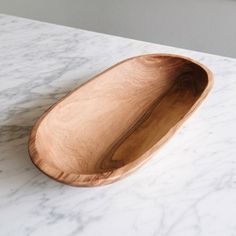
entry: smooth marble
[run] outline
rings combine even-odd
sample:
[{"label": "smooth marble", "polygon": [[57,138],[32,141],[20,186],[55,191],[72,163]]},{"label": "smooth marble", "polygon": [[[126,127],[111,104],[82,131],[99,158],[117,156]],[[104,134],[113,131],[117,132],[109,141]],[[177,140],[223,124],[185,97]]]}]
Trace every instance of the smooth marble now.
[{"label": "smooth marble", "polygon": [[[65,236],[78,235],[88,236],[121,235],[195,236],[199,235],[210,236],[236,236],[236,60],[228,58],[107,35],[0,14],[0,236],[14,235],[21,236],[61,235]],[[208,66],[214,72],[215,82],[212,92],[197,111],[168,143],[146,164],[127,178],[107,186],[92,188],[79,188],[67,186],[50,179],[33,166],[27,152],[27,141],[30,128],[40,114],[52,104],[72,89],[113,64],[128,57],[147,53],[174,53],[191,57]]]}]

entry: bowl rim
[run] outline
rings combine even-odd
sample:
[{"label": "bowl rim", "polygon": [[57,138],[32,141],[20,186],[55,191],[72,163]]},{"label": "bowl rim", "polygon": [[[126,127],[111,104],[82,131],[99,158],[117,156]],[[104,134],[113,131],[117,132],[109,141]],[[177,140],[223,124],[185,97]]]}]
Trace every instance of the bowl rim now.
[{"label": "bowl rim", "polygon": [[[44,113],[40,116],[32,127],[29,135],[28,144],[28,152],[31,160],[36,167],[46,175],[55,180],[62,183],[74,186],[88,187],[108,184],[120,179],[131,173],[141,166],[147,161],[151,158],[153,152],[159,150],[161,146],[169,140],[169,139],[178,129],[184,122],[199,106],[211,90],[213,86],[213,74],[211,70],[201,63],[189,57],[175,54],[163,53],[154,53],[150,54],[144,54],[136,56],[130,57],[115,64],[101,72],[97,74],[87,81],[78,86],[60,99],[43,112]],[[165,57],[178,58],[183,59],[197,65],[205,71],[207,76],[207,84],[199,98],[195,102],[181,120],[176,123],[162,138],[149,149],[138,158],[123,166],[118,168],[111,171],[106,171],[101,173],[87,174],[66,173],[55,167],[46,163],[43,158],[39,156],[36,146],[35,139],[37,132],[39,126],[48,113],[58,104],[63,100],[68,97],[73,93],[86,84],[94,80],[98,77],[112,69],[117,66],[130,60],[137,59],[143,57]]]}]

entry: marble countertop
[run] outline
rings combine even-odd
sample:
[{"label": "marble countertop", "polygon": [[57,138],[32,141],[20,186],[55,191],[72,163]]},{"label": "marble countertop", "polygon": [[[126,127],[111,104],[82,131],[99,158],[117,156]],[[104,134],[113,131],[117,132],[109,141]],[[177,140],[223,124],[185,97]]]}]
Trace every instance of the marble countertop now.
[{"label": "marble countertop", "polygon": [[[107,35],[0,14],[0,210],[0,236],[13,235],[40,235],[83,235],[87,236],[122,235],[195,236],[200,235],[229,236],[236,235],[236,60],[228,58]],[[27,152],[27,141],[30,128],[40,114],[56,101],[78,85],[115,63],[128,57],[148,53],[171,53],[184,55],[193,58],[206,65],[213,71],[215,79],[213,90],[198,110],[166,145],[146,164],[127,178],[113,184],[102,187],[90,188],[77,188],[64,185],[50,179],[33,166]]]}]

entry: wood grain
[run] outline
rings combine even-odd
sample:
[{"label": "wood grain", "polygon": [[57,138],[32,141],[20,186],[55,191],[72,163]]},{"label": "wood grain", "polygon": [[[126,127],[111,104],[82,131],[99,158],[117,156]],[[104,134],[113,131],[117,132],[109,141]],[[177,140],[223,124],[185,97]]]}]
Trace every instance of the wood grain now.
[{"label": "wood grain", "polygon": [[58,181],[75,186],[93,186],[111,183],[133,171],[147,160],[153,151],[157,150],[163,143],[171,137],[179,126],[195,109],[205,97],[212,86],[213,80],[211,72],[204,66],[190,59],[181,56],[165,54],[150,54],[131,58],[119,63],[95,77],[66,96],[55,104],[41,116],[32,129],[29,140],[29,153],[34,164],[47,175]]}]

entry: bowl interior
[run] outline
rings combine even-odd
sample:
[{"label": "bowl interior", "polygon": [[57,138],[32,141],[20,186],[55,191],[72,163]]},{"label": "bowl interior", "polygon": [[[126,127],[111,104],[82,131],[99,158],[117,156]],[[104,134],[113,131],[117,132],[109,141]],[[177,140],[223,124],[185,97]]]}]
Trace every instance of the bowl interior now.
[{"label": "bowl interior", "polygon": [[88,174],[95,174],[116,169],[136,160],[161,139],[180,120],[187,114],[207,86],[208,80],[206,71],[196,64],[183,58],[175,57],[150,55],[130,59],[106,71],[79,88],[56,105],[41,121],[37,129],[35,139],[35,146],[39,159],[65,173]]}]

